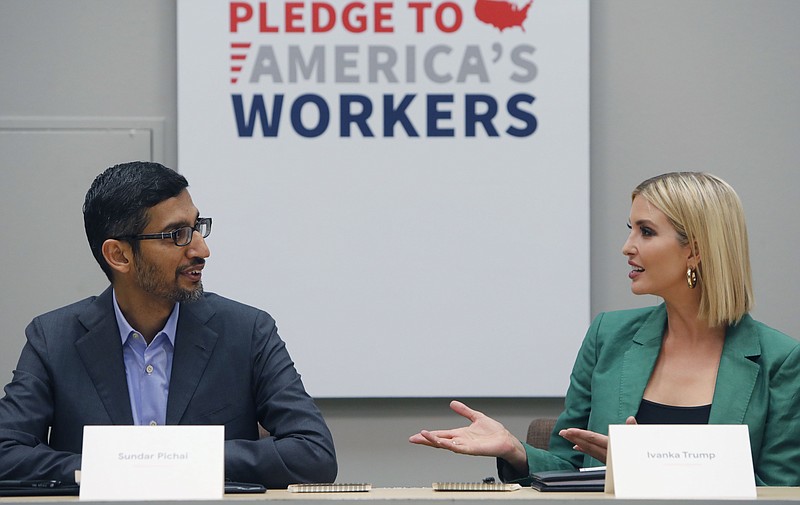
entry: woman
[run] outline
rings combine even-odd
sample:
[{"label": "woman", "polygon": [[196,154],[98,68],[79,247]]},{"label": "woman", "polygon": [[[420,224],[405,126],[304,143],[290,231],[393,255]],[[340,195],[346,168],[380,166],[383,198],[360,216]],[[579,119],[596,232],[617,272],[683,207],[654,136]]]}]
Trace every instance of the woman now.
[{"label": "woman", "polygon": [[740,200],[729,184],[707,173],[668,173],[644,181],[633,191],[629,227],[631,231],[622,251],[629,261],[631,288],[635,294],[654,294],[664,299],[660,306],[599,314],[590,326],[573,368],[563,412],[556,423],[548,451],[539,450],[517,440],[500,423],[456,401],[450,408],[471,421],[469,426],[450,430],[424,431],[410,437],[411,442],[466,454],[498,457],[499,476],[507,481],[525,481],[532,472],[602,465],[606,459],[608,424],[635,423],[683,424],[748,424],[757,485],[800,486],[800,343],[748,316],[753,302],[746,227]]}]

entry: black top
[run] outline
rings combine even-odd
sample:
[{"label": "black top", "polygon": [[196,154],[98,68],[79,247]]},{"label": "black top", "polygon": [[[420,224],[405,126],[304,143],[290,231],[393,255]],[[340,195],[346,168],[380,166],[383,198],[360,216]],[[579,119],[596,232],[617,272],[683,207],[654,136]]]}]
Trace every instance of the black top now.
[{"label": "black top", "polygon": [[711,408],[711,404],[699,406],[674,406],[661,404],[642,399],[638,413],[635,417],[638,424],[708,424],[709,417]]}]

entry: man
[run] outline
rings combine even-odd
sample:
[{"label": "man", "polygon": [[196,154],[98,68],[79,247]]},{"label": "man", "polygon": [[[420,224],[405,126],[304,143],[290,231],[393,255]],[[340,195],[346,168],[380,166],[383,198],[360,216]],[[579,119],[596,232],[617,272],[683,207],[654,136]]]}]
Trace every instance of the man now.
[{"label": "man", "polygon": [[[27,339],[12,380],[0,402],[0,479],[53,479],[71,483],[81,463],[83,425],[125,425],[200,424],[225,426],[225,475],[230,480],[261,483],[274,489],[298,482],[332,482],[338,471],[331,434],[313,400],[308,396],[269,314],[202,290],[202,270],[210,253],[205,240],[211,230],[211,219],[199,217],[183,176],[157,163],[135,162],[113,166],[96,178],[84,199],[84,223],[91,251],[112,284],[101,294],[35,318],[26,329]],[[270,433],[259,439],[258,423]]]}]

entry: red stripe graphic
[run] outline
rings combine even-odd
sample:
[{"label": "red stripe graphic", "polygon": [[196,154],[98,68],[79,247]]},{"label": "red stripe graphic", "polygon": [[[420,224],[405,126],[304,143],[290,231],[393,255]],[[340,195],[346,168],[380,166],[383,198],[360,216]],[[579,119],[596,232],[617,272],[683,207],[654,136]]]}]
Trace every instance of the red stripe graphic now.
[{"label": "red stripe graphic", "polygon": [[231,64],[230,69],[231,73],[230,80],[230,84],[236,84],[238,81],[240,72],[244,69],[242,63],[247,59],[247,53],[251,46],[251,42],[230,42],[231,53],[230,56]]}]

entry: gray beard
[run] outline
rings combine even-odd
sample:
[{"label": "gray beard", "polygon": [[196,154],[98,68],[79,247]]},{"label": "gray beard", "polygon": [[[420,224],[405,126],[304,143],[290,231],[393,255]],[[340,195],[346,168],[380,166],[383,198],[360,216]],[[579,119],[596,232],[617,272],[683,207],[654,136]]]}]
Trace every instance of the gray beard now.
[{"label": "gray beard", "polygon": [[197,301],[203,296],[204,291],[201,281],[194,289],[188,290],[182,289],[175,287],[166,287],[164,283],[159,279],[158,272],[154,269],[150,263],[141,263],[137,270],[137,282],[142,289],[148,293],[162,297],[174,302],[184,302],[189,303]]},{"label": "gray beard", "polygon": [[194,290],[185,290],[177,289],[170,293],[169,298],[176,302],[182,302],[189,303],[198,301],[203,296],[204,292],[201,281]]}]

